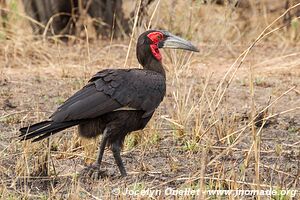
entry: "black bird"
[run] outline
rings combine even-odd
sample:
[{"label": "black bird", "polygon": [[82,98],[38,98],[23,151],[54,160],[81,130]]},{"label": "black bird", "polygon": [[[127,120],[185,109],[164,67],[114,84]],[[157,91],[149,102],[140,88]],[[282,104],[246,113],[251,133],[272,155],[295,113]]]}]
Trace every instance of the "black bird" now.
[{"label": "black bird", "polygon": [[139,62],[143,67],[143,69],[108,69],[98,72],[89,80],[88,84],[68,99],[50,116],[50,120],[42,122],[26,127],[20,129],[20,139],[23,140],[33,139],[33,142],[41,140],[67,128],[78,125],[79,133],[81,137],[91,138],[102,134],[102,141],[100,142],[98,155],[95,163],[86,169],[85,173],[93,178],[98,178],[101,174],[100,167],[105,147],[110,147],[117,165],[122,176],[126,176],[126,172],[120,155],[120,151],[126,135],[133,131],[140,130],[144,128],[163,99],[166,91],[166,80],[165,71],[162,64],[162,57],[158,48],[164,48],[181,49],[198,52],[198,49],[189,42],[166,31],[158,30],[149,30],[140,35],[137,42],[136,55]]}]

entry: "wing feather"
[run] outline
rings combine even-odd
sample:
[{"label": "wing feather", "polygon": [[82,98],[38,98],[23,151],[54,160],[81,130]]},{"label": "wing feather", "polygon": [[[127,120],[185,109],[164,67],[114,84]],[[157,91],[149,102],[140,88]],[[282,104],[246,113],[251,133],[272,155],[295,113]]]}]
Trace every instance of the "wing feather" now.
[{"label": "wing feather", "polygon": [[91,84],[85,87],[76,93],[71,97],[62,105],[58,109],[54,114],[50,117],[53,121],[58,122],[74,120],[85,119],[89,119],[97,117],[102,115],[106,113],[122,107],[122,105],[113,99],[109,96],[102,92],[97,91],[95,85]]},{"label": "wing feather", "polygon": [[162,75],[153,71],[136,69],[127,70],[121,69],[110,69],[101,71],[94,75],[87,85],[77,92],[64,102],[50,118],[56,122],[60,122],[74,120],[95,118],[107,113],[122,109],[123,108],[131,108],[134,110],[144,110],[147,116],[151,115],[163,99],[165,92],[165,77]]}]

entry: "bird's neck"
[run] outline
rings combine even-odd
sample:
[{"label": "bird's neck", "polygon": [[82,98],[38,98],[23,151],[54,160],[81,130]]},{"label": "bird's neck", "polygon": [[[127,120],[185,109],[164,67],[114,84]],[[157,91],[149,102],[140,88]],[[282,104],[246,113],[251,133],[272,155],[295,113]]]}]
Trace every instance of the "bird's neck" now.
[{"label": "bird's neck", "polygon": [[[161,74],[165,77],[166,75],[165,71],[163,67],[161,57],[159,58],[153,54],[149,45],[143,45],[139,46],[138,44],[136,54],[137,54],[137,58],[139,62],[143,67],[145,69],[149,70],[154,71]],[[154,52],[160,55],[158,49],[157,50],[158,51]]]},{"label": "bird's neck", "polygon": [[143,66],[143,68],[149,70],[154,71],[161,74],[162,74],[165,78],[166,74],[161,61],[159,61],[154,58],[150,59],[149,58],[149,62],[146,62]]}]

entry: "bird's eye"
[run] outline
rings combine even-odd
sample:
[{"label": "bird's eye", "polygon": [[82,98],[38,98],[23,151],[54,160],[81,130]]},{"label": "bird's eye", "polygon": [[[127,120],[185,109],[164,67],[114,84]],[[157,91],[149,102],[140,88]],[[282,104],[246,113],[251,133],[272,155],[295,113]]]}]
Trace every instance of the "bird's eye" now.
[{"label": "bird's eye", "polygon": [[162,36],[161,35],[157,35],[157,39],[160,40],[162,39]]}]

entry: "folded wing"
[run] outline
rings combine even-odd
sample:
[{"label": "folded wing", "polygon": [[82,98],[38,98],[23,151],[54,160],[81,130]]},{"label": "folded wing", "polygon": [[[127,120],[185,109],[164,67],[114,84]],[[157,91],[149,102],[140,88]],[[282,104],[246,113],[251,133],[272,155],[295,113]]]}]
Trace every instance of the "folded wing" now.
[{"label": "folded wing", "polygon": [[165,94],[165,81],[163,76],[157,73],[145,70],[131,69],[133,70],[111,69],[101,71],[94,75],[87,85],[77,92],[72,96],[54,112],[50,118],[54,121],[57,122],[95,118],[107,113],[117,110],[132,108],[132,109],[145,111],[145,114],[153,113],[162,100]]}]

